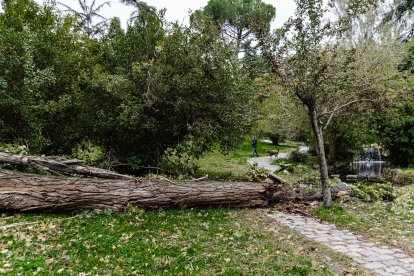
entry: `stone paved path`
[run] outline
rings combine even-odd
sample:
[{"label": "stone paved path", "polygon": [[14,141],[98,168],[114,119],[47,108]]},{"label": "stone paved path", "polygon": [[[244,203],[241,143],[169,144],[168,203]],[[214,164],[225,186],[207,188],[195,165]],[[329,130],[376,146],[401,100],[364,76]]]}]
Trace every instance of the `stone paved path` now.
[{"label": "stone paved path", "polygon": [[401,250],[389,247],[378,242],[370,241],[359,235],[354,234],[347,230],[338,229],[335,225],[327,223],[321,223],[314,219],[295,214],[289,214],[281,212],[274,212],[268,216],[280,223],[308,237],[350,257],[357,263],[366,269],[374,272],[379,275],[405,275],[414,276],[414,258],[404,254]]},{"label": "stone paved path", "polygon": [[248,163],[253,166],[256,163],[258,167],[259,168],[263,168],[273,173],[274,171],[278,171],[282,168],[280,166],[276,165],[271,165],[272,161],[276,160],[276,158],[268,156],[262,156],[258,157],[253,157],[248,159]]}]

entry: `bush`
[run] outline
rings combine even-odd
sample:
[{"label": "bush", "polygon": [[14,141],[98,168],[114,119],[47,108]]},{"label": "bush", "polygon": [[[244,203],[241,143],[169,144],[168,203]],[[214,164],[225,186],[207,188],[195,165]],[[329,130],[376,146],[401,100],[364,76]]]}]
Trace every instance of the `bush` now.
[{"label": "bush", "polygon": [[177,174],[183,176],[194,175],[198,169],[197,160],[191,153],[191,150],[187,152],[182,152],[175,149],[169,148],[171,149],[166,150],[165,154],[162,160],[161,167],[166,170]]},{"label": "bush", "polygon": [[98,146],[88,141],[86,141],[74,148],[72,155],[75,158],[83,161],[88,164],[96,164],[96,162],[102,159],[103,159],[104,155],[101,148]]},{"label": "bush", "polygon": [[284,135],[280,133],[276,132],[269,132],[264,135],[265,136],[271,140],[273,145],[278,145],[286,139]]},{"label": "bush", "polygon": [[294,164],[285,159],[278,159],[276,160],[275,160],[270,164],[275,165],[282,167],[281,168],[281,170],[286,170],[292,173],[297,165],[298,164]]},{"label": "bush", "polygon": [[392,170],[392,183],[394,184],[403,186],[404,185],[409,185],[414,184],[414,170],[407,170],[396,169]]},{"label": "bush", "polygon": [[28,154],[28,150],[27,146],[23,145],[13,144],[6,144],[0,143],[0,151],[3,152],[11,154],[27,155]]},{"label": "bush", "polygon": [[261,168],[260,169],[256,163],[249,169],[247,175],[252,182],[259,182],[263,181],[267,178],[269,171],[265,169]]},{"label": "bush", "polygon": [[363,183],[357,183],[352,186],[352,192],[353,196],[360,198],[365,201],[372,202],[380,200],[387,201],[394,201],[397,197],[395,189],[392,183],[375,183],[371,184]]},{"label": "bush", "polygon": [[291,152],[290,155],[289,159],[295,162],[300,163],[304,162],[307,155],[306,153],[300,152],[299,150],[295,150]]},{"label": "bush", "polygon": [[414,103],[407,103],[407,104],[390,110],[381,116],[381,121],[379,127],[381,134],[382,143],[389,153],[388,159],[394,164],[404,167],[414,163],[414,149],[413,145],[414,137],[414,133],[413,129],[414,123]]}]

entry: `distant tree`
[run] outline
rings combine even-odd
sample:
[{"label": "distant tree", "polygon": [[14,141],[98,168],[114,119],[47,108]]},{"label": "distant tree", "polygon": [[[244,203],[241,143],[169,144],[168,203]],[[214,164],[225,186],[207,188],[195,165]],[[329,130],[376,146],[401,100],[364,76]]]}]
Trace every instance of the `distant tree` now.
[{"label": "distant tree", "polygon": [[251,52],[261,45],[257,40],[259,40],[266,36],[269,32],[271,22],[275,16],[276,11],[274,7],[259,0],[209,0],[208,4],[200,11],[209,17],[216,23],[220,36],[225,39],[235,43],[236,52]]},{"label": "distant tree", "polygon": [[397,103],[392,106],[387,112],[381,114],[378,120],[379,122],[377,130],[380,134],[381,141],[388,152],[390,161],[396,165],[405,166],[414,165],[414,99],[414,39],[412,39],[402,46],[407,50],[402,62],[399,64],[398,69],[403,72],[408,73],[411,78],[407,78],[407,87],[409,92],[406,97],[401,97]]},{"label": "distant tree", "polygon": [[414,22],[411,22],[414,11],[414,0],[394,0],[391,10],[386,13],[384,18],[383,21],[384,23],[392,21],[394,21],[400,24],[407,23],[411,24],[408,27],[407,31],[403,39],[405,41],[407,41],[413,38],[414,38]]},{"label": "distant tree", "polygon": [[135,0],[120,0],[120,2],[126,5],[131,6],[136,8],[136,10],[131,13],[129,20],[131,22],[135,20],[140,12],[155,12],[156,10],[156,8],[147,4],[145,1]]},{"label": "distant tree", "polygon": [[89,5],[88,0],[78,0],[79,5],[82,11],[78,11],[70,7],[65,4],[59,2],[59,4],[65,7],[67,9],[64,11],[72,13],[79,17],[84,25],[85,30],[87,34],[90,38],[94,37],[97,35],[102,33],[106,28],[108,24],[108,19],[98,13],[106,6],[110,6],[110,2],[106,1],[96,7],[96,0],[93,0]]},{"label": "distant tree", "polygon": [[411,101],[393,108],[380,117],[381,122],[380,126],[381,140],[384,146],[387,150],[389,154],[389,159],[394,165],[405,166],[414,165],[414,109],[413,98]]},{"label": "distant tree", "polygon": [[275,45],[275,58],[272,62],[279,77],[277,82],[289,93],[297,98],[306,108],[316,142],[322,185],[324,204],[329,206],[331,202],[331,196],[327,163],[325,149],[324,132],[338,113],[343,112],[352,105],[363,102],[384,100],[392,89],[390,87],[391,81],[399,75],[396,69],[398,59],[393,51],[394,48],[369,40],[351,48],[341,44],[341,36],[346,30],[351,19],[367,10],[367,7],[375,1],[349,1],[346,16],[341,18],[336,22],[325,21],[324,15],[329,11],[323,7],[323,0],[296,0],[297,8],[295,17],[290,19],[279,32]]}]

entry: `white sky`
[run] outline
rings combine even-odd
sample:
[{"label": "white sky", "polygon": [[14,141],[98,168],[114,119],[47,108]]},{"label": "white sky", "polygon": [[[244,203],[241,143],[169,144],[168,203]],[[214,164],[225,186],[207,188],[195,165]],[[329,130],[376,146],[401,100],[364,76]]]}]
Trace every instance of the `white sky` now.
[{"label": "white sky", "polygon": [[[188,21],[188,15],[190,10],[193,11],[199,9],[207,4],[208,0],[148,0],[146,1],[149,5],[154,6],[158,9],[167,8],[166,17],[167,21],[177,21],[186,24]],[[294,0],[263,0],[263,2],[269,3],[276,7],[276,16],[272,26],[274,28],[281,27],[284,22],[291,16],[294,14],[295,8]],[[102,15],[108,18],[113,17],[119,17],[124,27],[133,9],[122,4],[118,1],[115,0],[111,1],[111,7],[105,7],[101,12]],[[63,3],[77,10],[79,6],[77,0],[60,0]],[[34,0],[40,4],[44,1],[42,0]],[[105,0],[97,0],[97,3],[103,3]]]}]

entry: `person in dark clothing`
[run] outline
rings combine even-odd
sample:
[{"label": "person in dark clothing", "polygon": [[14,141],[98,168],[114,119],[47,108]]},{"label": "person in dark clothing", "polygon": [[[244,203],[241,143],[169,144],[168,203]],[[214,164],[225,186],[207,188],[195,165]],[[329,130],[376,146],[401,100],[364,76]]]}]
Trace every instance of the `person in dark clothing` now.
[{"label": "person in dark clothing", "polygon": [[252,140],[251,144],[253,148],[252,157],[255,155],[258,157],[257,148],[257,140],[255,136],[254,136]]}]

